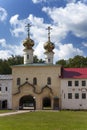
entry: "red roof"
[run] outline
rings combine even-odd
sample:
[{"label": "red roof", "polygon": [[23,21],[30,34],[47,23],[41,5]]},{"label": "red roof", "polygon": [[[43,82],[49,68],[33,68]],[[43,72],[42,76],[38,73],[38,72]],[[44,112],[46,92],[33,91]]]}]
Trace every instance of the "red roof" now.
[{"label": "red roof", "polygon": [[63,68],[62,73],[62,78],[79,78],[77,79],[81,78],[79,79],[87,78],[87,68]]}]

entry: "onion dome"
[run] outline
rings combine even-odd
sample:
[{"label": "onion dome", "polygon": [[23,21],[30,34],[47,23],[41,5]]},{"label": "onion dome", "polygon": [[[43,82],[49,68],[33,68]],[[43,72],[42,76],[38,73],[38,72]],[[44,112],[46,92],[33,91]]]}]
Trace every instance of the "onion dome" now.
[{"label": "onion dome", "polygon": [[28,37],[29,38],[27,38],[23,41],[23,45],[25,48],[26,49],[32,49],[33,45],[34,47],[34,42],[31,38],[30,40],[30,29],[31,25],[30,24],[26,24],[28,25],[24,27],[27,27]]},{"label": "onion dome", "polygon": [[46,51],[47,52],[52,52],[55,47],[54,43],[53,43],[50,41],[49,41],[44,44],[44,48]]},{"label": "onion dome", "polygon": [[52,28],[50,26],[47,28],[48,32],[48,41],[44,44],[44,48],[46,51],[47,52],[53,52],[53,50],[55,47],[54,42],[53,44],[50,40],[50,31]]},{"label": "onion dome", "polygon": [[34,41],[32,39],[28,38],[26,38],[23,42],[23,46],[27,49],[32,49],[32,48],[34,45]]}]

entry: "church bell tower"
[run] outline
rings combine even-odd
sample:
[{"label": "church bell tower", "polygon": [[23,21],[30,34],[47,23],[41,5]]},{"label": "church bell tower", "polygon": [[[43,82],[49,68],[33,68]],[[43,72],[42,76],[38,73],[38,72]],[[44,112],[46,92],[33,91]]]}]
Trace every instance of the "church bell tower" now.
[{"label": "church bell tower", "polygon": [[25,27],[27,27],[28,35],[28,37],[23,41],[24,51],[23,49],[24,53],[24,64],[32,64],[33,62],[33,55],[34,49],[33,51],[34,42],[31,38],[30,40],[30,29],[31,25],[29,24]]},{"label": "church bell tower", "polygon": [[50,40],[50,31],[52,28],[50,26],[47,28],[48,32],[48,40],[44,45],[45,53],[44,51],[46,63],[49,64],[53,64],[53,58],[54,54],[53,50],[55,47],[54,42],[53,44]]}]

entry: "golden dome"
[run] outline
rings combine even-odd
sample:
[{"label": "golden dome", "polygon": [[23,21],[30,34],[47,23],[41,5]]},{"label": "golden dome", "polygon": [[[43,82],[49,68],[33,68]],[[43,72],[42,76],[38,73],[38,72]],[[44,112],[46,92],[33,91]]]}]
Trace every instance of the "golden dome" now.
[{"label": "golden dome", "polygon": [[28,38],[26,38],[23,42],[23,46],[27,49],[32,49],[32,48],[34,45],[34,41],[32,39]]},{"label": "golden dome", "polygon": [[52,52],[55,47],[54,43],[53,43],[50,41],[49,41],[44,44],[44,48],[46,51],[47,52]]}]

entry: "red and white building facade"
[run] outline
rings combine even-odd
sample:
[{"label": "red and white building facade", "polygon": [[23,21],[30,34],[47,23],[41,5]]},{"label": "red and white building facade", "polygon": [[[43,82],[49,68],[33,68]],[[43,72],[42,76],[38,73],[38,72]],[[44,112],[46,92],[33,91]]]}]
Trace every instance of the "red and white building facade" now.
[{"label": "red and white building facade", "polygon": [[76,110],[84,109],[82,110],[87,109],[87,68],[63,68],[61,74],[62,72],[61,81],[61,86],[60,84],[61,90],[60,96],[61,100],[61,109],[70,109],[74,110],[78,109]]},{"label": "red and white building facade", "polygon": [[[87,110],[87,68],[62,68],[62,70],[60,66],[61,71],[60,82],[60,90],[55,90],[57,91],[61,91],[59,92],[60,94],[59,98],[60,102],[59,108],[63,109],[72,110]],[[12,82],[13,78],[12,80],[12,75],[0,75],[0,109],[12,109]]]}]

